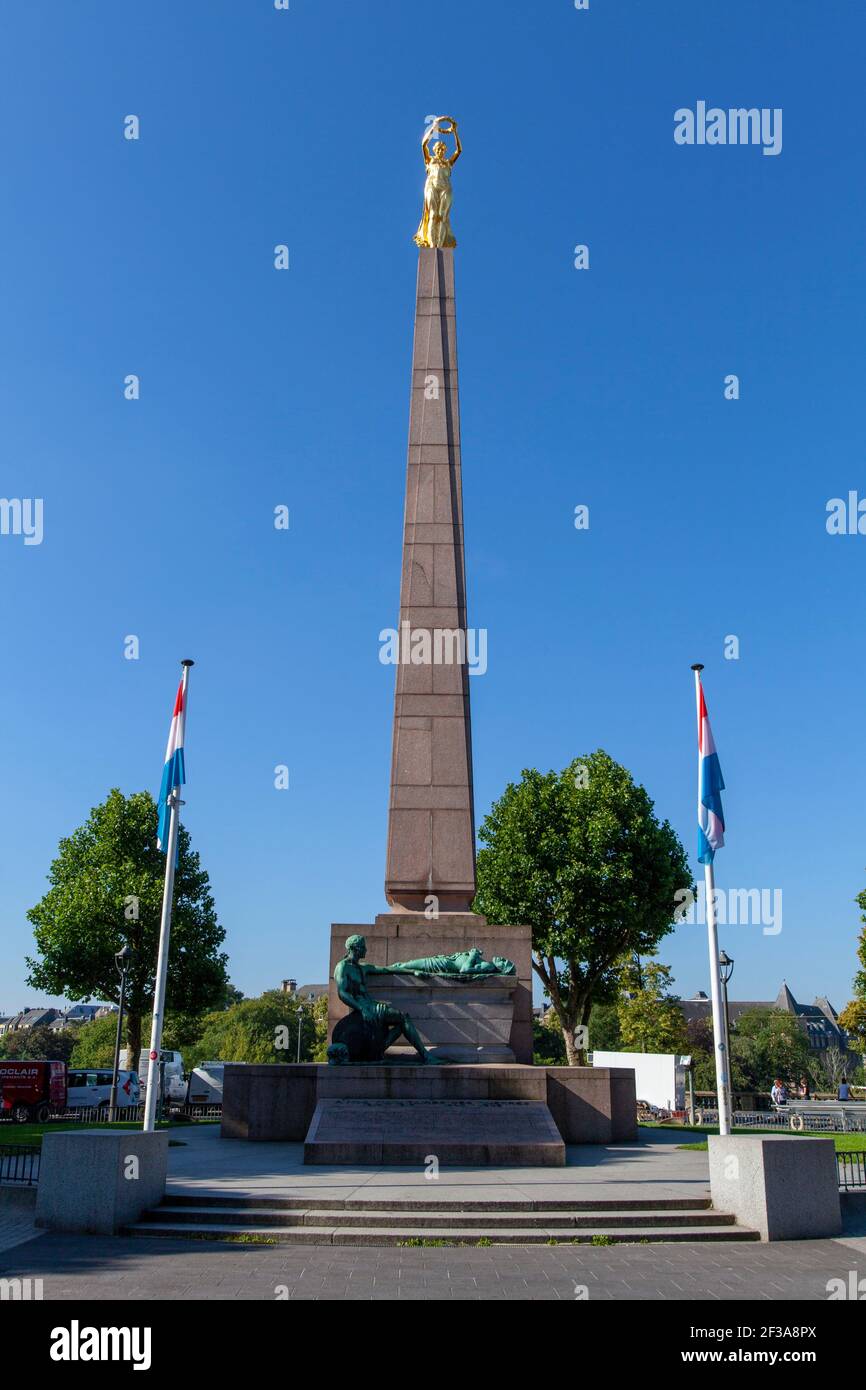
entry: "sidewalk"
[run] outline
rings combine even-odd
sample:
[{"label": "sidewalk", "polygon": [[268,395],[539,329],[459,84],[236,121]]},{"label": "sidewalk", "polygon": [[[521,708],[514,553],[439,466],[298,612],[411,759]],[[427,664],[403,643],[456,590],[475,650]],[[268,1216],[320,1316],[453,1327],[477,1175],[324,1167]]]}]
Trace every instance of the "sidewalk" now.
[{"label": "sidewalk", "polygon": [[301,1143],[255,1143],[220,1138],[218,1125],[180,1129],[173,1134],[185,1147],[170,1148],[167,1193],[201,1197],[208,1195],[296,1197],[312,1201],[373,1195],[385,1201],[425,1195],[458,1203],[470,1200],[647,1199],[709,1196],[707,1153],[678,1149],[683,1136],[644,1130],[638,1144],[574,1146],[567,1150],[567,1166],[561,1169],[467,1168],[441,1168],[437,1179],[427,1178],[423,1167],[304,1167]]}]

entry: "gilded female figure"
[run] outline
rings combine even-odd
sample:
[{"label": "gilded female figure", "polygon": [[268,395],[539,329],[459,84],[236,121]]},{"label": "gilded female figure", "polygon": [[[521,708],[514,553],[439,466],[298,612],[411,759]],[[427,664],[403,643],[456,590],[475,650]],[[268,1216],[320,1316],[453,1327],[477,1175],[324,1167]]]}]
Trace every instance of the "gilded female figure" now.
[{"label": "gilded female figure", "polygon": [[[414,239],[420,247],[454,247],[457,243],[450,226],[450,213],[453,197],[451,170],[462,152],[462,148],[456,122],[453,117],[437,117],[429,126],[422,139],[422,148],[427,174],[424,193],[424,208],[422,218]],[[434,134],[444,135],[453,134],[456,148],[454,154],[449,158],[446,143],[440,139],[430,149],[430,142]]]}]

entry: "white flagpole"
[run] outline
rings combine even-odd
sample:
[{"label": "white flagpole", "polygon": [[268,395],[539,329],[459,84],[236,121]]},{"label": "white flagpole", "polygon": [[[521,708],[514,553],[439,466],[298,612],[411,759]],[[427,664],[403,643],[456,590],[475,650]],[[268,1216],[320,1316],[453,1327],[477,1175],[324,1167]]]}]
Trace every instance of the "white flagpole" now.
[{"label": "white flagpole", "polygon": [[[154,1132],[155,1126],[157,1096],[160,1074],[160,1054],[164,1016],[164,1009],[167,975],[179,818],[179,809],[181,804],[179,788],[173,788],[169,794],[170,821],[166,851],[166,868],[157,965],[143,1128],[144,1132]],[[184,659],[182,679],[182,714],[184,735],[185,727],[189,670],[194,663]]]},{"label": "white flagpole", "polygon": [[[704,864],[707,921],[713,1027],[715,1069],[717,1085],[720,1135],[729,1135],[730,1127],[729,1062],[725,1041],[727,1033],[722,1015],[721,992],[713,864]],[[699,739],[700,735],[700,704],[702,664],[696,664],[691,667],[694,672]],[[701,761],[699,752],[698,761],[698,805],[700,805],[701,781]]]}]

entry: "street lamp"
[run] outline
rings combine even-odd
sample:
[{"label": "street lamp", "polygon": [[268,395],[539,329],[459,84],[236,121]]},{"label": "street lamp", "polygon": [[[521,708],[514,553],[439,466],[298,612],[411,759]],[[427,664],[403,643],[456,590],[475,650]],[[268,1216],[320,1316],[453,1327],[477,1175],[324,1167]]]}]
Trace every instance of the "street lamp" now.
[{"label": "street lamp", "polygon": [[[724,1042],[731,1099],[733,1095],[733,1083],[731,1067],[731,1059],[729,1035],[729,1022],[727,986],[733,974],[734,960],[722,949],[719,954],[719,975],[722,999],[722,1014],[724,1033]],[[733,1115],[733,1100],[730,1108]]]},{"label": "street lamp", "polygon": [[134,953],[132,948],[127,943],[114,957],[116,968],[120,977],[120,987],[119,1004],[113,1067],[111,1101],[109,1109],[109,1120],[114,1121],[117,1117],[117,1091],[119,1068],[119,1060],[125,999],[126,977],[131,964]]},{"label": "street lamp", "polygon": [[[302,1029],[304,1006],[299,998],[298,1005],[298,1030],[297,1059],[298,1065],[301,1060],[301,1049]],[[315,995],[311,993],[307,996],[309,1004],[312,1017],[312,1007],[315,1000]]]}]

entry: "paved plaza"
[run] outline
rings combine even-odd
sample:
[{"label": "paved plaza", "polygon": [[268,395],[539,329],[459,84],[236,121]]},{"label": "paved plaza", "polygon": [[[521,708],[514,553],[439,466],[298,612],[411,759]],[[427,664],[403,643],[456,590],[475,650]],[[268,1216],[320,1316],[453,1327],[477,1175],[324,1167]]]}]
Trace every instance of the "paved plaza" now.
[{"label": "paved plaza", "polygon": [[[827,1300],[829,1279],[866,1278],[866,1212],[861,1198],[845,1202],[845,1233],[841,1239],[754,1244],[589,1245],[391,1248],[250,1245],[190,1240],[82,1236],[35,1232],[31,1211],[20,1205],[0,1221],[0,1278],[42,1278],[45,1300],[131,1299],[192,1300],[539,1300]],[[334,1197],[361,1195],[408,1199],[435,1186],[438,1200],[461,1202],[497,1195],[503,1199],[599,1198],[704,1196],[708,1189],[707,1153],[678,1149],[679,1136],[647,1130],[638,1145],[570,1149],[566,1169],[515,1170],[499,1169],[443,1170],[435,1185],[415,1170],[375,1169],[305,1170],[299,1145],[259,1145],[220,1140],[216,1126],[176,1131],[184,1146],[170,1149],[169,1194]]]}]

